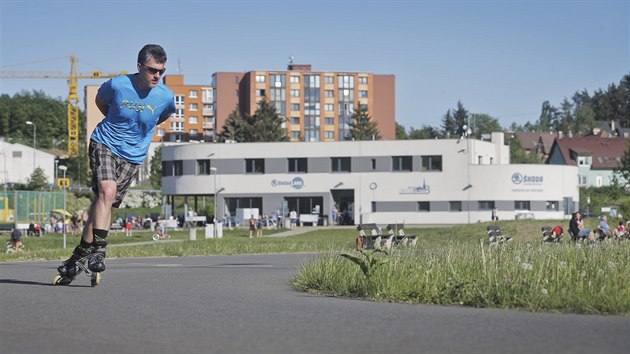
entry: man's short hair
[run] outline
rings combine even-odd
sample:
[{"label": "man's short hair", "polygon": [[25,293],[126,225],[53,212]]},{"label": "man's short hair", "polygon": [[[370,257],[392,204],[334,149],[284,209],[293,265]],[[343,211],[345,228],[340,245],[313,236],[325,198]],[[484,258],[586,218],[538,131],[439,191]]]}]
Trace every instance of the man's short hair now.
[{"label": "man's short hair", "polygon": [[150,60],[151,58],[156,62],[161,64],[166,63],[167,59],[167,55],[163,48],[159,45],[155,44],[146,44],[140,51],[138,55],[138,63],[143,64]]}]

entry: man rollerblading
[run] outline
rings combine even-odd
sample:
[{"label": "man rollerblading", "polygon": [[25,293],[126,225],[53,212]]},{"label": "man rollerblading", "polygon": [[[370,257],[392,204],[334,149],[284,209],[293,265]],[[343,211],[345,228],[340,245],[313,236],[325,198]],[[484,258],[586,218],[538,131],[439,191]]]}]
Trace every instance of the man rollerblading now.
[{"label": "man rollerblading", "polygon": [[105,117],[95,128],[90,138],[89,151],[90,166],[92,171],[92,187],[94,195],[82,234],[81,243],[70,258],[59,267],[59,274],[52,283],[67,286],[81,271],[92,277],[92,285],[98,285],[101,272],[105,271],[106,240],[111,222],[112,208],[119,208],[131,184],[135,179],[147,154],[156,126],[167,120],[176,111],[173,92],[164,85],[160,80],[165,71],[167,55],[160,45],[150,44],[143,47],[138,54],[137,66],[138,72],[134,74],[116,76],[101,85],[96,96],[95,104]]}]

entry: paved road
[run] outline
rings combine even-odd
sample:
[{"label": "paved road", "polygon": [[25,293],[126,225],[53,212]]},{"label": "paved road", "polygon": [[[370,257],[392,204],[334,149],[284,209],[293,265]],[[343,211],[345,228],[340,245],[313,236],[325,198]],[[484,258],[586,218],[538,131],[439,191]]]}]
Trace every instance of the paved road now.
[{"label": "paved road", "polygon": [[5,263],[0,265],[0,352],[5,353],[317,353],[532,353],[627,353],[630,348],[630,317],[569,315],[424,305],[379,303],[341,298],[310,295],[294,291],[289,283],[297,268],[315,255],[255,255],[126,259],[110,259],[101,286],[89,288],[89,279],[83,276],[67,287],[48,286],[58,262]]}]

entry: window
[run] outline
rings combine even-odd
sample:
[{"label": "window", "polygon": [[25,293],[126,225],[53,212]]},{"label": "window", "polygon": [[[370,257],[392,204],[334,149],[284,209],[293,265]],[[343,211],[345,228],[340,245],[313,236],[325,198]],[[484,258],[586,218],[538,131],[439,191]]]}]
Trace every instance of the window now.
[{"label": "window", "polygon": [[165,129],[161,128],[158,128],[157,131],[156,135],[159,137],[163,137],[165,134]]},{"label": "window", "polygon": [[264,159],[247,159],[245,160],[246,164],[246,173],[263,173],[265,172]]},{"label": "window", "polygon": [[170,120],[170,131],[173,132],[183,132],[184,127],[183,122],[178,122]]},{"label": "window", "polygon": [[334,104],[325,104],[325,111],[333,112],[334,110]]},{"label": "window", "polygon": [[291,89],[293,90],[290,90],[290,96],[293,97],[299,97],[300,95],[300,90],[295,89]]},{"label": "window", "polygon": [[417,202],[418,212],[430,212],[430,202],[426,201],[421,201],[423,202]]},{"label": "window", "polygon": [[324,134],[325,139],[334,139],[334,132],[330,131],[325,131]]},{"label": "window", "polygon": [[354,76],[350,75],[339,75],[338,78],[338,88],[353,89],[354,87]]},{"label": "window", "polygon": [[597,187],[601,187],[603,184],[603,177],[601,176],[596,176],[596,183],[595,183]]},{"label": "window", "polygon": [[515,200],[514,205],[515,210],[530,210],[530,202],[528,201],[516,201]]},{"label": "window", "polygon": [[173,117],[174,118],[184,118],[184,109],[181,108],[177,108],[175,113]]},{"label": "window", "polygon": [[330,117],[326,117],[325,120],[325,125],[334,125],[334,118]]},{"label": "window", "polygon": [[559,202],[557,201],[547,201],[546,204],[546,210],[549,211],[559,211]]},{"label": "window", "polygon": [[196,90],[189,90],[189,98],[197,98],[198,96],[198,91]]},{"label": "window", "polygon": [[300,117],[291,117],[291,124],[298,125],[300,124]]},{"label": "window", "polygon": [[364,90],[359,90],[358,93],[358,97],[361,98],[367,98],[368,96],[368,92]]},{"label": "window", "polygon": [[195,137],[199,134],[198,133],[197,129],[190,129],[189,132],[189,136],[191,137]]},{"label": "window", "polygon": [[589,156],[578,156],[577,158],[577,162],[579,166],[586,166],[590,165],[590,160]]},{"label": "window", "polygon": [[15,158],[21,158],[22,156],[22,151],[12,151],[12,157]]},{"label": "window", "polygon": [[256,89],[256,96],[258,97],[262,97],[266,95],[266,93],[264,89]]},{"label": "window", "polygon": [[175,160],[177,161],[173,161],[173,175],[175,176],[179,176],[183,175],[183,161],[181,160]]},{"label": "window", "polygon": [[375,169],[376,171],[376,159],[371,159],[370,162],[370,170],[374,171]]},{"label": "window", "polygon": [[300,131],[291,131],[291,138],[296,139],[300,139]]},{"label": "window", "polygon": [[306,173],[307,171],[307,159],[305,158],[289,158],[288,161],[288,172],[291,173],[301,172]]},{"label": "window", "polygon": [[202,160],[197,160],[197,175],[210,175],[210,161],[209,159],[206,159]]},{"label": "window", "polygon": [[371,212],[377,212],[377,203],[375,202],[371,202]]},{"label": "window", "polygon": [[290,76],[290,83],[300,83],[300,77],[298,76]]},{"label": "window", "polygon": [[212,101],[212,89],[202,89],[202,99],[204,102],[208,102]]},{"label": "window", "polygon": [[325,84],[334,84],[334,77],[332,76],[325,76]]},{"label": "window", "polygon": [[460,201],[449,201],[449,211],[454,212],[461,212],[462,210],[462,202]]},{"label": "window", "polygon": [[198,124],[198,117],[196,116],[190,116],[188,120],[188,123],[191,124]]},{"label": "window", "polygon": [[422,171],[442,171],[442,156],[440,155],[433,155],[429,156],[423,156],[421,157],[422,161]]},{"label": "window", "polygon": [[198,109],[198,104],[196,103],[193,103],[189,104],[189,110],[192,111],[197,111]]},{"label": "window", "polygon": [[265,75],[256,75],[255,80],[258,83],[265,83],[266,79]]},{"label": "window", "polygon": [[359,77],[358,79],[358,83],[361,84],[367,84],[368,82],[368,78],[366,77]]},{"label": "window", "polygon": [[331,159],[331,171],[334,172],[351,172],[351,161],[350,157],[334,157],[332,158]]},{"label": "window", "polygon": [[392,159],[392,170],[395,171],[412,171],[412,157],[410,156],[393,156]]},{"label": "window", "polygon": [[325,90],[325,97],[332,98],[334,97],[334,90]]},{"label": "window", "polygon": [[175,98],[175,104],[178,105],[183,105],[184,103],[184,96],[182,95],[176,95]]},{"label": "window", "polygon": [[294,111],[299,111],[300,109],[300,104],[298,103],[292,103],[291,106],[291,110]]},{"label": "window", "polygon": [[494,209],[495,205],[494,201],[478,201],[478,210],[490,210]]}]

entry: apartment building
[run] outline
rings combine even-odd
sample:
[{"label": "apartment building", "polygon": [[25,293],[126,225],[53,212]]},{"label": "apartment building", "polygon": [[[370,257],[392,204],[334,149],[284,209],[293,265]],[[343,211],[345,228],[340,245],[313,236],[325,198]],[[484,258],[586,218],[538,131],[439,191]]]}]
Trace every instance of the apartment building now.
[{"label": "apartment building", "polygon": [[267,99],[285,119],[285,127],[291,141],[343,141],[349,135],[353,112],[360,106],[366,107],[369,115],[376,122],[382,139],[387,140],[395,140],[395,77],[391,75],[382,75],[360,72],[313,72],[311,65],[289,64],[286,71],[251,71],[243,73],[229,72],[218,72],[213,74],[213,86],[215,97],[215,115],[219,134],[229,115],[238,108],[241,114],[253,115],[262,99]]}]

